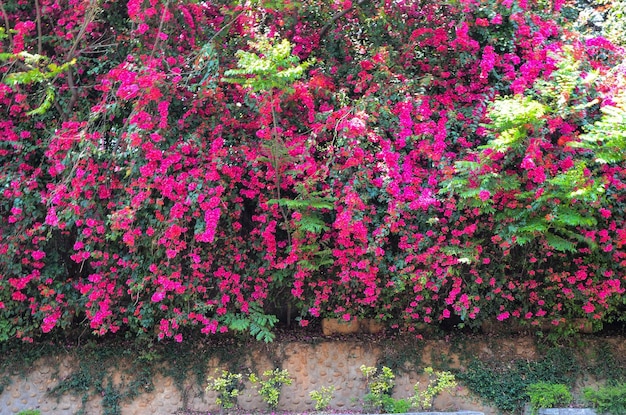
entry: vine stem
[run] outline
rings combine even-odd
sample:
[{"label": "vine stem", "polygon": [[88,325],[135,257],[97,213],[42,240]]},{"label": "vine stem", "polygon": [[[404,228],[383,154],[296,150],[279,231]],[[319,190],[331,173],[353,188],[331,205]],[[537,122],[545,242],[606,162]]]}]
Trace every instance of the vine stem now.
[{"label": "vine stem", "polygon": [[[281,192],[280,160],[279,159],[274,148],[271,153],[272,163],[274,165],[275,173],[275,183],[277,195],[278,205],[284,220],[287,233],[288,245],[290,248],[292,244],[291,235],[291,229],[285,208],[281,205],[280,201],[282,197]],[[278,122],[276,113],[274,107],[274,95],[272,91],[270,98],[270,103],[272,115],[272,134],[275,145],[278,145],[279,141],[277,128]]]},{"label": "vine stem", "polygon": [[150,55],[150,59],[152,59],[153,58],[157,48],[157,46],[160,46],[160,37],[159,35],[164,32],[162,32],[165,21],[166,12],[168,7],[169,7],[169,0],[167,0],[163,6],[163,11],[162,11],[156,38],[155,42],[153,45],[152,50]]},{"label": "vine stem", "polygon": [[0,0],[0,12],[2,13],[4,21],[5,28],[5,32],[9,40],[9,44],[11,45],[11,51],[12,49],[13,43],[13,39],[11,34],[10,25],[8,18],[8,15],[4,7],[4,1]]},{"label": "vine stem", "polygon": [[39,1],[40,0],[35,0],[36,19],[37,35],[38,33],[37,44],[37,52],[40,56],[41,55],[43,50],[42,43],[42,38],[41,17],[41,7]]},{"label": "vine stem", "polygon": [[355,7],[360,6],[370,0],[359,0],[356,4],[352,4],[349,8],[337,13],[331,17],[331,19],[321,30],[319,34],[320,41],[328,32],[334,23],[341,18],[353,10]]}]

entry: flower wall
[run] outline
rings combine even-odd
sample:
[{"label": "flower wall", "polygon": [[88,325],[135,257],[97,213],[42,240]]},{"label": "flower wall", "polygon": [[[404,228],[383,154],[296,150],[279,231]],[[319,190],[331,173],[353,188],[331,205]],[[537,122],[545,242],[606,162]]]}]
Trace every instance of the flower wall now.
[{"label": "flower wall", "polygon": [[[567,29],[562,2],[524,0],[398,1],[202,2],[163,0],[19,1],[1,4],[0,131],[0,341],[16,337],[29,341],[50,331],[84,327],[98,335],[121,332],[135,336],[181,341],[189,330],[208,334],[240,330],[269,342],[277,306],[291,304],[303,326],[318,317],[371,317],[407,331],[448,320],[475,327],[492,318],[566,326],[579,316],[603,324],[623,316],[626,254],[624,140],[624,51],[602,38],[585,38]],[[610,142],[585,140],[604,119],[615,136]],[[607,122],[606,109],[618,114]],[[606,152],[616,157],[599,160]]]}]

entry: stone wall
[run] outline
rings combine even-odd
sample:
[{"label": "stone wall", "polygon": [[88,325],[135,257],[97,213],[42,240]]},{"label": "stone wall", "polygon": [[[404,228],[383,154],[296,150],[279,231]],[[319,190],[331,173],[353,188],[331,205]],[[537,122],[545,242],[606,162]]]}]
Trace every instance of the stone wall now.
[{"label": "stone wall", "polygon": [[[384,344],[366,340],[354,341],[322,340],[315,344],[299,342],[276,342],[269,345],[255,344],[247,354],[245,365],[257,373],[280,366],[288,371],[294,379],[293,385],[283,387],[279,411],[304,412],[313,412],[314,404],[308,395],[310,391],[319,389],[323,386],[334,385],[336,390],[331,406],[335,410],[341,412],[357,411],[362,408],[360,401],[365,392],[365,384],[359,369],[360,365],[375,366],[381,357],[393,353],[388,342]],[[39,409],[43,415],[73,415],[81,406],[81,397],[65,395],[58,399],[48,396],[47,392],[62,379],[68,376],[78,363],[70,356],[59,355],[38,360],[24,375],[13,374],[9,385],[0,396],[0,414],[5,415],[15,414],[24,409]],[[169,415],[179,413],[200,413],[217,412],[214,393],[206,393],[191,377],[184,385],[176,385],[171,378],[161,377],[154,379],[154,389],[150,392],[140,394],[133,402],[121,402],[122,415]],[[536,351],[533,341],[527,337],[493,342],[473,341],[470,349],[464,348],[463,352],[455,351],[453,346],[444,340],[421,341],[415,345],[421,352],[419,364],[423,367],[433,364],[433,359],[446,362],[451,368],[460,368],[463,360],[459,353],[472,354],[483,359],[517,358],[534,359]],[[498,412],[493,408],[484,405],[470,395],[466,389],[459,387],[453,394],[441,394],[435,402],[435,409],[444,411],[465,410],[481,411],[488,415],[494,415]],[[413,385],[420,380],[424,385],[427,381],[407,362],[407,374],[397,374],[394,396],[398,398],[406,398],[413,394]],[[239,400],[240,407],[247,411],[262,410],[267,407],[248,384]],[[100,396],[86,402],[86,415],[99,415],[103,413]],[[110,376],[114,383],[124,382],[123,374],[111,369]],[[221,366],[216,359],[210,365],[207,376],[213,375]]]}]

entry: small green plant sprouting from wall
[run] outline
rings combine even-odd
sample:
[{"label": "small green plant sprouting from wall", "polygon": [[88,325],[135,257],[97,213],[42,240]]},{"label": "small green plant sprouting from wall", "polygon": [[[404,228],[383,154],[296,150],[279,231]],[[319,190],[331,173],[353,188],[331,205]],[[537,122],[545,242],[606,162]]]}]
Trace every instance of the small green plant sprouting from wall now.
[{"label": "small green plant sprouting from wall", "polygon": [[374,367],[369,367],[362,365],[360,369],[366,380],[368,391],[364,398],[365,409],[370,410],[381,410],[387,413],[406,413],[413,407],[425,410],[431,409],[435,398],[442,392],[455,388],[457,384],[454,376],[451,372],[443,371],[436,371],[430,366],[423,371],[429,376],[429,382],[425,390],[421,392],[418,382],[414,387],[415,395],[407,399],[395,399],[390,395],[395,384],[395,376],[390,368],[383,366],[380,372]]},{"label": "small green plant sprouting from wall", "polygon": [[528,386],[527,393],[530,399],[531,414],[535,415],[540,408],[550,408],[563,407],[569,405],[573,399],[567,385],[561,384],[556,384],[545,382],[538,382]]},{"label": "small green plant sprouting from wall", "polygon": [[409,412],[412,406],[410,400],[404,399],[395,399],[390,396],[386,395],[383,398],[383,406],[382,408],[383,412],[391,414],[401,413],[405,413]]},{"label": "small green plant sprouting from wall", "polygon": [[259,378],[256,374],[251,374],[248,379],[254,384],[260,384],[259,394],[272,410],[277,407],[279,401],[282,385],[291,385],[293,380],[286,369],[282,370],[278,369],[264,371],[262,376],[266,379]]},{"label": "small green plant sprouting from wall", "polygon": [[364,397],[365,406],[369,409],[376,410],[383,409],[385,401],[389,401],[390,394],[395,384],[395,376],[390,368],[383,366],[379,374],[377,368],[361,365],[360,369],[366,381],[368,392]]},{"label": "small green plant sprouting from wall", "polygon": [[429,380],[425,390],[420,390],[420,386],[419,382],[414,386],[415,394],[410,400],[412,405],[413,406],[422,410],[429,410],[433,407],[435,399],[440,393],[453,390],[457,385],[457,384],[454,374],[448,371],[436,371],[431,367],[426,367],[423,372],[428,375]]},{"label": "small green plant sprouting from wall", "polygon": [[328,409],[331,401],[334,395],[335,387],[331,385],[332,386],[323,386],[319,391],[317,390],[311,391],[309,395],[310,395],[311,399],[315,402],[315,410],[320,411]]},{"label": "small green plant sprouting from wall", "polygon": [[41,412],[38,410],[34,410],[28,409],[30,410],[23,410],[17,413],[17,415],[41,415]]},{"label": "small green plant sprouting from wall", "polygon": [[584,399],[591,404],[597,409],[598,413],[617,414],[622,414],[626,413],[626,383],[622,383],[614,386],[604,386],[597,389],[589,388],[584,388],[583,393]]},{"label": "small green plant sprouting from wall", "polygon": [[236,373],[238,374],[232,373],[226,370],[222,370],[221,376],[214,378],[208,378],[209,385],[206,387],[206,391],[215,391],[218,395],[215,402],[223,409],[230,409],[236,406],[237,399],[243,387],[242,378],[242,374]]}]

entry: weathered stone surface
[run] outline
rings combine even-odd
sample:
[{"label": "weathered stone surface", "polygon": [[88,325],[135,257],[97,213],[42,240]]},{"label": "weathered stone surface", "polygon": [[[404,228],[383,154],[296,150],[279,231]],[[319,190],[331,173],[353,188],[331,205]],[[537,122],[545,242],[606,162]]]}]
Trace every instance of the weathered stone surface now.
[{"label": "weathered stone surface", "polygon": [[[337,388],[330,406],[336,410],[357,411],[362,408],[362,399],[366,391],[366,384],[359,369],[360,365],[375,366],[382,352],[378,347],[356,342],[325,341],[318,344],[292,343],[276,344],[271,356],[261,347],[252,351],[246,363],[247,367],[259,374],[268,369],[273,369],[276,356],[282,356],[281,368],[288,370],[294,380],[291,385],[283,387],[278,409],[283,411],[310,412],[314,405],[309,392],[333,385]],[[70,415],[80,409],[81,401],[80,397],[69,395],[57,399],[46,395],[46,391],[58,384],[59,380],[70,375],[78,363],[69,358],[56,357],[45,361],[36,362],[28,376],[14,376],[11,384],[0,397],[0,407],[10,411],[7,415],[15,414],[23,409],[40,409],[51,415]],[[155,389],[151,392],[142,394],[132,402],[123,402],[122,415],[173,414],[182,409],[193,411],[217,411],[215,392],[205,392],[204,387],[193,384],[175,385],[171,378],[158,376],[154,380]],[[252,411],[267,409],[266,405],[258,395],[253,384],[247,382],[238,402],[242,409]],[[413,385],[422,378],[412,370],[408,373],[397,377],[397,384],[394,394],[395,398],[404,398],[413,394]],[[452,410],[467,407],[476,407],[463,397],[459,400],[453,395],[441,395],[436,402],[436,408],[444,410]],[[101,397],[94,397],[86,405],[86,412],[93,415],[102,415]],[[110,368],[103,368],[112,377],[114,385],[123,381],[123,375]],[[206,377],[222,370],[218,361],[212,361]],[[432,355],[432,348],[443,350],[441,344],[434,344],[425,348],[424,354]],[[459,359],[451,358],[454,364]]]},{"label": "weathered stone surface", "polygon": [[[292,385],[283,387],[278,412],[312,413],[314,404],[309,393],[325,386],[335,386],[336,391],[330,405],[334,413],[344,411],[348,413],[361,410],[363,397],[367,390],[359,366],[375,366],[389,351],[375,342],[320,340],[320,343],[276,342],[270,346],[260,345],[252,347],[249,355],[243,364],[242,374],[249,370],[258,373],[277,367],[288,370],[294,380]],[[66,395],[57,399],[45,393],[72,373],[79,363],[67,356],[60,355],[36,362],[27,373],[11,376],[11,382],[0,396],[0,415],[14,415],[24,409],[38,409],[45,415],[72,415],[81,408],[81,396]],[[219,409],[215,403],[216,393],[204,391],[205,385],[196,385],[192,375],[180,386],[171,378],[158,375],[153,379],[154,387],[152,392],[140,394],[133,402],[122,402],[122,415],[174,415],[182,409],[204,413],[216,413]],[[444,358],[449,367],[462,368],[461,360],[457,353],[450,350],[450,344],[442,340],[420,342],[420,363],[406,363],[405,372],[397,374],[394,398],[406,398],[412,395],[415,383],[426,385],[428,381],[420,369]],[[495,415],[498,411],[481,403],[460,385],[454,392],[437,396],[434,408],[452,415]],[[492,343],[477,342],[472,349],[478,358],[534,359],[536,350],[532,341],[524,338],[512,340],[502,339],[495,348]],[[242,410],[259,412],[268,408],[251,384],[247,382],[238,402]],[[85,414],[102,415],[102,396],[95,396],[86,403]],[[591,410],[567,408],[545,413],[542,415],[597,415]],[[217,360],[211,360],[206,376],[212,376],[227,368]],[[124,376],[110,368],[102,368],[111,374],[114,384],[124,381]],[[444,412],[427,412],[420,415],[438,415]],[[615,348],[624,347],[620,342],[615,341]]]},{"label": "weathered stone surface", "polygon": [[328,336],[338,334],[353,334],[359,332],[360,328],[360,324],[357,318],[355,317],[351,320],[347,321],[337,318],[326,318],[322,320],[322,331],[325,336]]}]

